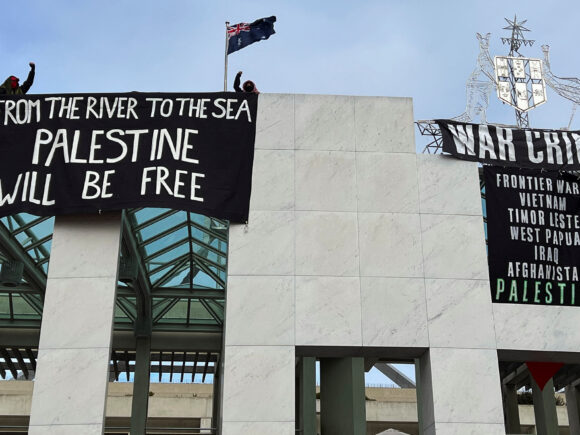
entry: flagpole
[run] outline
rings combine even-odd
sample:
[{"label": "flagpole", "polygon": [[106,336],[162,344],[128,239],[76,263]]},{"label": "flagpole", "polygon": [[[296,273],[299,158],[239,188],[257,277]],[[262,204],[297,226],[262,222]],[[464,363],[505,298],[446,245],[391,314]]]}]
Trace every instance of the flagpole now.
[{"label": "flagpole", "polygon": [[225,38],[225,50],[224,71],[224,92],[228,91],[227,90],[227,80],[228,60],[228,33],[227,28],[228,30],[229,23],[227,20],[225,23],[226,27]]}]

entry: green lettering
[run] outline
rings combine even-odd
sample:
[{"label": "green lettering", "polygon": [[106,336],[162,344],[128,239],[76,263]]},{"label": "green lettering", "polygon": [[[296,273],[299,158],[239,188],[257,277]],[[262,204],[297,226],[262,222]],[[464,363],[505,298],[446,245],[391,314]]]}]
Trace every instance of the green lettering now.
[{"label": "green lettering", "polygon": [[503,279],[499,278],[498,277],[496,284],[496,296],[495,298],[497,302],[500,298],[500,294],[504,292],[505,288],[505,282]]},{"label": "green lettering", "polygon": [[527,280],[524,280],[524,286],[523,293],[522,302],[526,302],[528,301],[527,294]]},{"label": "green lettering", "polygon": [[517,284],[516,280],[512,280],[511,282],[510,291],[509,301],[512,302],[518,302],[517,288]]},{"label": "green lettering", "polygon": [[552,289],[552,284],[553,283],[549,282],[547,284],[546,282],[545,290],[547,294],[545,301],[546,304],[551,304],[552,302],[552,294],[550,290]]},{"label": "green lettering", "polygon": [[560,288],[560,304],[563,305],[564,303],[564,293],[566,286],[566,284],[564,283],[558,283],[558,285]]}]

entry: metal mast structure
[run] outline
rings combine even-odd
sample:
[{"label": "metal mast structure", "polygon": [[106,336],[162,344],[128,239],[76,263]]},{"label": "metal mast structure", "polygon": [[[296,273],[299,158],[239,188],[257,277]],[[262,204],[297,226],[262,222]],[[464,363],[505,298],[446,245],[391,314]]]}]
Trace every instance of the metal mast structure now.
[{"label": "metal mast structure", "polygon": [[[528,28],[524,26],[527,20],[518,20],[516,15],[513,20],[504,18],[508,25],[502,29],[512,32],[508,37],[501,37],[502,44],[509,46],[509,53],[505,56],[496,56],[494,61],[488,51],[490,34],[476,34],[479,41],[480,49],[475,68],[469,77],[466,84],[466,105],[465,112],[451,119],[462,122],[476,122],[476,116],[480,118],[479,123],[487,124],[486,111],[491,91],[495,88],[501,101],[515,108],[516,120],[518,128],[529,128],[529,116],[527,112],[546,101],[544,78],[541,59],[525,58],[519,51],[521,47],[531,47],[535,41],[526,38],[524,32],[530,32]],[[416,122],[422,136],[431,136],[432,140],[425,146],[423,153],[439,153],[442,149],[442,137],[438,126],[433,120],[421,120]],[[546,79],[548,84],[576,104],[580,104],[580,81],[553,76]],[[549,61],[544,59],[544,69],[549,70]]]},{"label": "metal mast structure", "polygon": [[[523,26],[528,20],[517,21],[517,17],[515,14],[513,21],[506,18],[504,18],[508,25],[502,29],[507,30],[511,30],[511,37],[502,37],[501,40],[503,44],[509,45],[510,49],[508,56],[513,57],[524,57],[519,51],[521,46],[532,46],[535,41],[526,39],[523,32],[527,32],[531,30]],[[521,128],[529,128],[529,117],[527,112],[523,112],[516,108],[515,110],[517,126]],[[518,82],[519,79],[514,77],[513,70],[511,70],[510,79],[514,81],[513,85]],[[515,86],[512,86],[512,92],[515,92]]]}]

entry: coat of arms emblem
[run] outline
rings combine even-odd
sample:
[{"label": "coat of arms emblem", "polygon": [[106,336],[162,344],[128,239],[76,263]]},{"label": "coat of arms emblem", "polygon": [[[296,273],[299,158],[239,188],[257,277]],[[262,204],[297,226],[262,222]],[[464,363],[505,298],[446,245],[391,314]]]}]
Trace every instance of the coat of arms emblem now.
[{"label": "coat of arms emblem", "polygon": [[521,112],[526,112],[546,102],[546,90],[542,67],[542,61],[539,59],[520,57],[504,56],[495,56],[494,61],[498,97],[501,101],[514,107]]}]

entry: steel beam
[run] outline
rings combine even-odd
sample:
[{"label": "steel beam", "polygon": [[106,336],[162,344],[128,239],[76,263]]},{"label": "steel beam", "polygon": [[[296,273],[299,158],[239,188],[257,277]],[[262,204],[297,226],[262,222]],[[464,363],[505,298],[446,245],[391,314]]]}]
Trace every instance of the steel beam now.
[{"label": "steel beam", "polygon": [[502,381],[503,384],[511,384],[515,385],[516,389],[528,384],[529,383],[530,375],[526,364],[523,363],[515,370],[503,378]]},{"label": "steel beam", "polygon": [[22,371],[25,378],[25,379],[29,379],[29,371],[22,355],[19,350],[19,349],[15,348],[11,348],[12,352],[16,358],[18,362],[20,370]]},{"label": "steel beam", "polygon": [[0,348],[0,355],[4,360],[7,367],[15,380],[18,378],[17,369],[13,362],[12,363],[11,357],[5,348]]},{"label": "steel beam", "polygon": [[517,389],[515,384],[502,384],[502,390],[504,401],[504,410],[506,426],[507,431],[514,434],[521,433],[521,427],[519,415],[519,410],[517,394]]},{"label": "steel beam", "polygon": [[17,240],[14,239],[4,225],[0,223],[0,248],[7,256],[24,264],[24,275],[27,277],[30,284],[35,287],[42,293],[45,291],[47,278],[43,271],[36,267],[36,264],[30,256],[26,252]]},{"label": "steel beam", "polygon": [[146,268],[137,243],[134,236],[133,230],[129,222],[130,217],[128,213],[123,212],[122,225],[122,234],[125,245],[127,248],[129,256],[133,258],[137,264],[137,281],[135,287],[137,302],[137,319],[135,323],[136,334],[141,335],[150,335],[151,331],[152,323],[151,319],[152,315],[151,300],[151,288]]},{"label": "steel beam", "polygon": [[421,375],[420,358],[415,358],[414,361],[415,374],[416,392],[417,413],[418,419],[418,423],[419,435],[424,433],[423,406]]},{"label": "steel beam", "polygon": [[221,383],[223,369],[222,358],[218,357],[215,364],[213,384],[213,392],[212,415],[211,424],[212,428],[217,432],[214,433],[221,433],[221,423],[222,387],[222,381]]},{"label": "steel beam", "polygon": [[41,294],[41,290],[34,288],[27,284],[20,284],[16,287],[12,287],[3,285],[0,285],[0,293],[5,294]]},{"label": "steel beam", "polygon": [[577,387],[571,385],[567,385],[565,390],[567,409],[570,431],[570,435],[580,435],[580,389]]},{"label": "steel beam", "polygon": [[321,395],[320,406],[321,432],[336,435],[366,435],[365,387],[364,378],[364,357],[347,357],[345,358],[320,358]]},{"label": "steel beam", "polygon": [[298,425],[298,433],[305,435],[317,435],[316,402],[316,357],[301,357],[297,369],[296,384],[296,413]]},{"label": "steel beam", "polygon": [[386,363],[379,362],[374,365],[375,367],[395,383],[402,388],[416,388],[416,384],[409,378],[404,374],[393,366],[393,365]]},{"label": "steel beam", "polygon": [[20,329],[40,329],[41,323],[41,318],[37,319],[17,319],[13,320],[3,319],[0,320],[0,331],[4,329],[4,330],[11,329],[12,331]]},{"label": "steel beam", "polygon": [[136,348],[136,352],[135,373],[133,387],[132,411],[131,416],[131,435],[144,435],[146,432],[150,376],[150,359],[151,341],[150,337],[137,337]]},{"label": "steel beam", "polygon": [[532,377],[531,381],[532,385],[532,389],[536,427],[536,433],[544,435],[558,435],[559,433],[557,414],[554,391],[554,384],[552,379],[546,383],[543,390],[541,390]]}]

